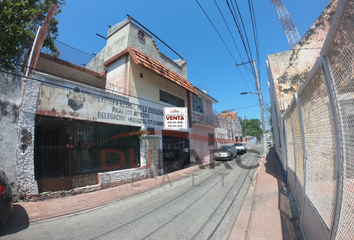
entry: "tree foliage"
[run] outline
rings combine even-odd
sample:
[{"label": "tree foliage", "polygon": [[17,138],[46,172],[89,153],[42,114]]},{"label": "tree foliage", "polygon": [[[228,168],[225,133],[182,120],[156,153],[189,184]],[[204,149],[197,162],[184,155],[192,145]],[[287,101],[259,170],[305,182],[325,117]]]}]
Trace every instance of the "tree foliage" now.
[{"label": "tree foliage", "polygon": [[256,136],[258,139],[263,133],[263,131],[261,127],[260,127],[262,123],[259,119],[244,119],[240,118],[239,117],[243,132],[243,137],[248,136]]},{"label": "tree foliage", "polygon": [[38,26],[42,25],[51,4],[57,5],[57,9],[51,22],[46,36],[44,42],[43,47],[47,47],[47,48],[53,56],[59,56],[60,53],[54,42],[58,35],[58,26],[59,22],[56,18],[56,15],[60,13],[62,5],[65,4],[64,0],[1,0],[0,3],[0,66],[11,69],[18,69],[18,66],[26,63],[27,59],[35,37]]}]

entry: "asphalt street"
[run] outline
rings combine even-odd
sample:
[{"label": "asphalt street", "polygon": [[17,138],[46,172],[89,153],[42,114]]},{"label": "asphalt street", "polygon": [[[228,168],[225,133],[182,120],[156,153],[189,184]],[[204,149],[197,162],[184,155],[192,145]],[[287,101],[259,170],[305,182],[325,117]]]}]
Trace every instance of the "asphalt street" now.
[{"label": "asphalt street", "polygon": [[[0,236],[5,239],[225,239],[229,232],[239,212],[255,172],[257,168],[250,168],[244,166],[252,166],[260,162],[260,157],[253,153],[257,151],[262,152],[263,145],[258,145],[253,152],[249,149],[247,153],[241,156],[241,161],[226,161],[212,169],[208,166],[193,175],[165,185],[145,193],[96,208],[77,213],[31,223],[27,226],[10,226],[0,231]],[[169,182],[168,175],[162,181]]]}]

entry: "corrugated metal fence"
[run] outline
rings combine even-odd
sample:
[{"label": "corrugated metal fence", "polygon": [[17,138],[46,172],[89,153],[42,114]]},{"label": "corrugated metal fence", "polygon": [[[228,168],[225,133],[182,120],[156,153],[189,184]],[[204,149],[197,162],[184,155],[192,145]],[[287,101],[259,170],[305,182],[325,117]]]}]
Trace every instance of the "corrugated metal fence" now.
[{"label": "corrugated metal fence", "polygon": [[[339,2],[333,22],[320,56],[302,87],[295,95],[288,109],[282,116],[285,128],[284,133],[286,144],[286,157],[283,161],[284,170],[287,171],[289,186],[295,196],[301,215],[300,223],[306,239],[354,239],[354,17],[354,0],[344,0]],[[315,215],[320,219],[318,226],[313,220]]]}]

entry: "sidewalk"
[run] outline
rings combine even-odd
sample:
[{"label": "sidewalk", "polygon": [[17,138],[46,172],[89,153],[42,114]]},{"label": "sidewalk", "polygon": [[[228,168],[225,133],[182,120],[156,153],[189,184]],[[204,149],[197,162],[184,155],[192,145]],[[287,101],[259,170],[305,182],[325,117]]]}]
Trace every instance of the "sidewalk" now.
[{"label": "sidewalk", "polygon": [[[199,166],[195,166],[170,173],[167,175],[159,176],[139,181],[132,183],[100,190],[88,193],[79,194],[77,195],[35,202],[15,203],[12,214],[4,226],[9,225],[28,224],[32,222],[78,212],[101,206],[107,204],[123,199],[143,193],[192,175],[200,170]],[[208,166],[209,162],[203,165]],[[221,163],[215,163],[215,165],[219,165]]]},{"label": "sidewalk", "polygon": [[250,188],[244,201],[242,208],[229,234],[228,240],[266,240],[270,239],[275,240],[280,239],[293,240],[302,239],[301,231],[298,226],[299,222],[297,215],[297,209],[291,209],[291,202],[293,198],[290,192],[285,185],[284,181],[279,169],[275,154],[274,147],[271,147],[266,158],[262,162],[257,176]]},{"label": "sidewalk", "polygon": [[[118,186],[87,193],[83,193],[77,195],[34,202],[29,202],[15,203],[12,214],[4,226],[23,224],[29,224],[29,223],[45,219],[57,217],[82,211],[108,204],[152,190],[186,177],[189,177],[200,170],[200,166],[194,166],[182,170],[170,173],[167,175],[160,176]],[[221,164],[221,162],[215,162],[215,166]],[[208,168],[209,162],[203,165]]]}]

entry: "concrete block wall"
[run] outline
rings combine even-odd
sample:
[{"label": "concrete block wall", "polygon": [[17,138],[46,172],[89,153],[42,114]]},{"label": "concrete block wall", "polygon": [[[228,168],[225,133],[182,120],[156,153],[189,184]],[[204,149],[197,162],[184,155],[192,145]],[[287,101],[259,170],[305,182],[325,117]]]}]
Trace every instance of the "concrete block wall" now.
[{"label": "concrete block wall", "polygon": [[151,150],[152,156],[152,162],[151,166],[146,169],[146,175],[151,178],[160,175],[164,174],[163,173],[162,168],[163,170],[162,145],[162,140],[161,136],[146,136],[145,139],[145,145],[147,160],[149,157],[148,153],[150,149]]}]

